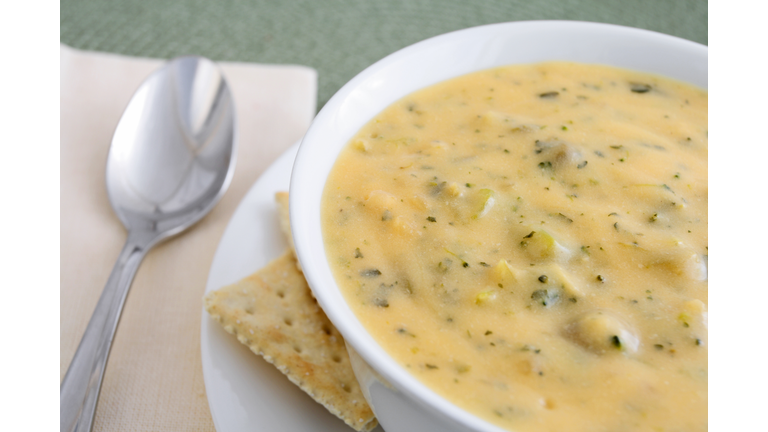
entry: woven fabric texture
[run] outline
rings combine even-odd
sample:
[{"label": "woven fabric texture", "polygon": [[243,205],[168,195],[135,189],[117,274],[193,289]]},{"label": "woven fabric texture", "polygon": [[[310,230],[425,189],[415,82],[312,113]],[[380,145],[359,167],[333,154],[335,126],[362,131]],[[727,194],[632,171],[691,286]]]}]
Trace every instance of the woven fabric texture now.
[{"label": "woven fabric texture", "polygon": [[75,48],[165,59],[186,54],[199,54],[216,60],[305,65],[316,69],[319,75],[318,108],[322,107],[341,86],[366,67],[394,51],[424,39],[447,32],[479,25],[509,21],[555,19],[603,22],[652,30],[707,44],[708,2],[704,0],[493,0],[476,1],[456,0],[306,0],[284,1],[254,0],[65,0],[61,2],[60,41]]}]

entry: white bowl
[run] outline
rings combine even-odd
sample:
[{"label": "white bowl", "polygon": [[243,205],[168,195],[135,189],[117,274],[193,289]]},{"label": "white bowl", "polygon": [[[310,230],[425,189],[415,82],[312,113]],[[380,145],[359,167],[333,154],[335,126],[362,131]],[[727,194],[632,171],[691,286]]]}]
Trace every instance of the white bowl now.
[{"label": "white bowl", "polygon": [[425,386],[390,357],[367,332],[346,303],[337,286],[326,258],[321,229],[320,206],[325,181],[340,151],[360,128],[391,103],[416,90],[450,78],[480,70],[504,65],[559,60],[609,65],[658,74],[707,88],[708,47],[689,41],[648,31],[605,24],[564,21],[532,21],[497,24],[472,28],[434,37],[398,51],[367,68],[337,92],[315,118],[302,142],[294,165],[290,188],[290,211],[296,249],[306,277],[321,306],[344,337],[350,350],[356,374],[380,422],[388,432],[419,430],[471,431],[501,431],[496,427],[457,407]]}]

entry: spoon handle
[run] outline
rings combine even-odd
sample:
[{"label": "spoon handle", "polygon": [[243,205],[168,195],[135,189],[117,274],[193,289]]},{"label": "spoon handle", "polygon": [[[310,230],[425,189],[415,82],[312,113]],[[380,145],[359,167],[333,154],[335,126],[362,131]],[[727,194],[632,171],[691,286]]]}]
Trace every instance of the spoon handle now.
[{"label": "spoon handle", "polygon": [[135,274],[151,243],[144,236],[134,235],[129,231],[127,240],[117,260],[60,387],[60,432],[91,432],[94,416],[107,359],[123,305]]}]

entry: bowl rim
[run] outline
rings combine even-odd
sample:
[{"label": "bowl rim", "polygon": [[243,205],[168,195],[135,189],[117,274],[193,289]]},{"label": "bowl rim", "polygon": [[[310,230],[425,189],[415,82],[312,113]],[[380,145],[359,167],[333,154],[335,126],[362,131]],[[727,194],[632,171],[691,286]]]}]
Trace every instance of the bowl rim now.
[{"label": "bowl rim", "polygon": [[[668,60],[654,64],[651,70],[643,65],[648,59],[642,57],[634,63],[628,59],[617,67],[653,73],[693,84],[706,89],[708,77],[707,67],[708,51],[707,46],[677,37],[648,30],[610,24],[580,21],[539,20],[499,23],[467,28],[432,37],[401,49],[385,57],[363,70],[342,87],[320,111],[311,124],[301,143],[294,163],[290,184],[290,217],[296,251],[307,281],[320,305],[350,346],[377,372],[399,391],[433,415],[445,417],[470,430],[487,431],[502,431],[502,429],[457,406],[425,385],[398,363],[374,340],[348,306],[331,273],[320,231],[320,202],[328,173],[332,167],[340,150],[346,146],[351,136],[380,111],[413,91],[469,72],[450,74],[391,97],[384,103],[375,103],[379,108],[366,120],[354,127],[354,131],[344,139],[338,138],[328,151],[326,134],[329,128],[337,128],[343,110],[361,106],[361,89],[369,91],[382,91],[373,85],[377,74],[399,62],[440,46],[475,37],[484,37],[488,43],[495,35],[524,33],[543,34],[550,32],[596,35],[640,43],[634,48],[665,49],[669,52],[685,54],[670,61],[669,67],[663,67]],[[696,59],[696,65],[685,68],[685,61]],[[495,66],[487,66],[469,70],[478,71]],[[322,171],[318,171],[318,160],[321,166]],[[349,102],[357,97],[356,103]],[[677,73],[684,69],[687,73]]]}]

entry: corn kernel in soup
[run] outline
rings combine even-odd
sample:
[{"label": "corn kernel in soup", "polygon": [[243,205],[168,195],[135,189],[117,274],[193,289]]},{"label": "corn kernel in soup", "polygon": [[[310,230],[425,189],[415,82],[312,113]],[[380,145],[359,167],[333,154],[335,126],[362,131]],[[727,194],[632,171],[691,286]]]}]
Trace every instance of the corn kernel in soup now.
[{"label": "corn kernel in soup", "polygon": [[435,392],[475,415],[512,431],[707,430],[707,91],[653,75],[601,66],[557,62],[492,69],[449,80],[402,98],[367,123],[340,154],[325,187],[322,211],[323,235],[333,273],[353,311],[371,334],[394,359]]}]

